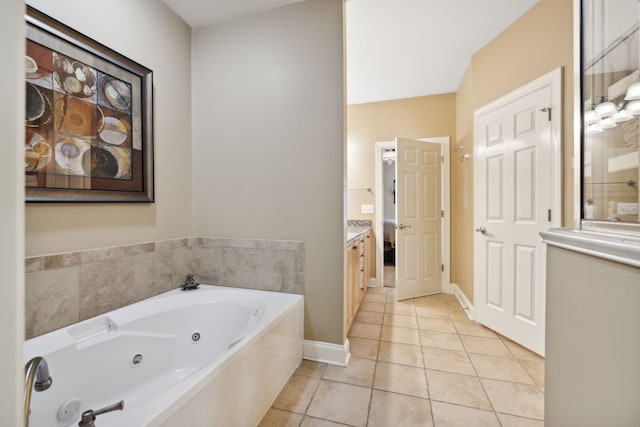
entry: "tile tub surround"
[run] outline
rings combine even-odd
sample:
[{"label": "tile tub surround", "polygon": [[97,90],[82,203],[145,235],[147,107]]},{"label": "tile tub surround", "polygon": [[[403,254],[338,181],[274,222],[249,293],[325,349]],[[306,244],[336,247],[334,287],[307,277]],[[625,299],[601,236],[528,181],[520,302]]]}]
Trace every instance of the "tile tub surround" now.
[{"label": "tile tub surround", "polygon": [[160,241],[27,258],[25,262],[25,335],[28,339],[170,290],[180,285],[188,273],[193,273],[197,281],[202,283],[300,294],[304,294],[304,243],[299,241],[287,241],[252,239],[212,238],[195,237]]},{"label": "tile tub surround", "polygon": [[193,270],[196,277],[201,282],[221,285],[300,294],[304,294],[304,243],[299,241],[260,240],[242,239],[205,238],[199,238],[193,248]]}]

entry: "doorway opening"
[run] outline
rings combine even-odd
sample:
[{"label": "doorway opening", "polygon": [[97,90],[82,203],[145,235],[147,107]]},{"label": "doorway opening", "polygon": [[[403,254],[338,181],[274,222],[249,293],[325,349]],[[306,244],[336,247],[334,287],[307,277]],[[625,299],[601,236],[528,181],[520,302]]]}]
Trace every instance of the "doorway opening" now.
[{"label": "doorway opening", "polygon": [[383,192],[382,191],[383,207],[383,286],[388,287],[395,287],[395,262],[396,232],[395,228],[396,220],[396,152],[395,148],[382,148],[382,166]]}]

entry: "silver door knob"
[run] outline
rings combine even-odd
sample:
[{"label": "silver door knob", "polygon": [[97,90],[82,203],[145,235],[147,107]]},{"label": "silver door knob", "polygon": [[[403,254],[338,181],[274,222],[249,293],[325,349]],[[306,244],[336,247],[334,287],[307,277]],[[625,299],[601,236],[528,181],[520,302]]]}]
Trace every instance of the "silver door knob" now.
[{"label": "silver door knob", "polygon": [[487,233],[487,229],[484,227],[478,227],[480,228],[476,228],[475,231],[481,233],[481,234],[485,234]]},{"label": "silver door knob", "polygon": [[396,225],[396,229],[400,229],[401,230],[407,228],[411,228],[411,226],[410,225],[398,224]]}]

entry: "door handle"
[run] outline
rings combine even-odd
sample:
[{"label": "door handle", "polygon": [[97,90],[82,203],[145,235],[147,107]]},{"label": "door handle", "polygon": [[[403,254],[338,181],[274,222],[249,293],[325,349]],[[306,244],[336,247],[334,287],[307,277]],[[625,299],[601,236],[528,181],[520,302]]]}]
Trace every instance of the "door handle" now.
[{"label": "door handle", "polygon": [[409,225],[400,224],[396,224],[396,229],[400,229],[401,230],[407,228],[411,228],[411,226]]},{"label": "door handle", "polygon": [[476,228],[475,231],[480,233],[484,235],[487,233],[487,229],[484,227],[478,227],[480,228]]}]

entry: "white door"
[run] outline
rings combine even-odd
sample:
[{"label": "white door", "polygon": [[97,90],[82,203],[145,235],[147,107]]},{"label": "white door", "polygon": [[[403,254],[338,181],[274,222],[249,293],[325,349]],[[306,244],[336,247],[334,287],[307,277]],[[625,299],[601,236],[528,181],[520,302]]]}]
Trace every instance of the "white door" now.
[{"label": "white door", "polygon": [[441,206],[440,181],[441,159],[440,144],[400,138],[396,138],[396,178],[397,182],[396,215],[396,295],[398,300],[406,299],[441,292]]},{"label": "white door", "polygon": [[545,248],[539,232],[552,226],[551,216],[561,217],[558,208],[554,213],[555,178],[554,129],[552,125],[552,87],[548,84],[528,90],[520,90],[497,103],[497,107],[480,109],[475,115],[475,162],[476,173],[474,182],[475,214],[474,265],[474,312],[475,320],[540,354],[544,354],[545,282]]}]

